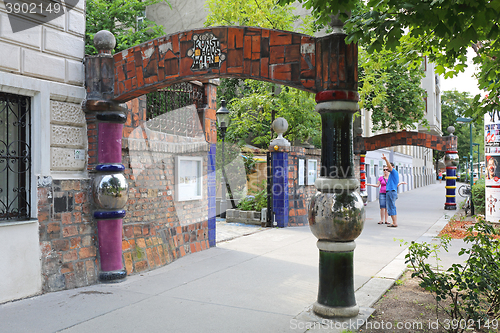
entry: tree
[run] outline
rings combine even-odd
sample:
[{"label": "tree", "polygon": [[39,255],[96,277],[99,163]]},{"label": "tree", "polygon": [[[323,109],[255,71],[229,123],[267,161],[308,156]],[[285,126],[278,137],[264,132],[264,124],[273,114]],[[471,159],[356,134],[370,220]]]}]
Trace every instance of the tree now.
[{"label": "tree", "polygon": [[271,140],[271,115],[274,110],[276,117],[284,117],[289,122],[289,128],[285,136],[289,141],[304,142],[309,139],[318,148],[321,144],[321,122],[320,115],[315,112],[315,102],[313,94],[284,86],[279,94],[274,92],[274,84],[252,80],[245,80],[245,87],[242,96],[232,100],[231,113],[232,124],[228,133],[228,138],[232,141],[240,144],[251,143],[262,148],[267,148]]},{"label": "tree", "polygon": [[[458,140],[458,145],[457,149],[460,160],[460,164],[464,167],[466,160],[462,157],[470,155],[470,129],[468,124],[460,124],[455,120],[459,117],[464,117],[472,111],[470,110],[474,107],[473,98],[468,92],[459,92],[455,90],[451,91],[444,91],[441,97],[441,120],[443,133],[447,133],[447,129],[450,125],[455,127],[455,134]],[[472,124],[472,141],[480,144],[479,152],[484,151],[483,121],[482,119]],[[434,156],[436,157],[436,151]]]},{"label": "tree", "polygon": [[400,54],[405,50],[400,46],[396,52],[392,52],[385,50],[375,51],[370,54],[361,47],[359,53],[360,81],[360,107],[372,111],[373,130],[389,129],[395,131],[414,128],[419,121],[423,126],[427,124],[424,113],[425,107],[424,103],[425,91],[421,86],[421,80],[424,74],[420,67],[421,57],[415,56],[409,64]]},{"label": "tree", "polygon": [[85,52],[90,55],[98,53],[93,44],[94,35],[101,30],[108,30],[115,36],[117,44],[113,52],[118,52],[147,41],[164,35],[163,27],[145,18],[145,11],[147,6],[160,2],[161,0],[88,0],[86,4],[86,25]]},{"label": "tree", "polygon": [[[367,46],[368,51],[380,50],[385,46],[393,50],[400,44],[401,36],[407,35],[411,38],[413,49],[429,57],[430,61],[437,64],[436,70],[447,77],[451,77],[467,68],[467,48],[472,46],[477,52],[473,62],[481,67],[478,76],[479,88],[488,91],[488,98],[482,100],[480,95],[474,96],[474,104],[481,108],[471,108],[468,114],[477,118],[482,114],[497,109],[500,101],[500,61],[500,43],[498,17],[500,17],[500,1],[480,0],[369,0],[366,11],[353,12],[352,16],[347,22],[348,42],[356,42]],[[342,0],[335,2],[320,0],[298,0],[311,9],[318,23],[327,24],[331,15],[348,10],[355,10],[361,1],[351,0]],[[278,0],[282,4],[288,4],[295,0]]]},{"label": "tree", "polygon": [[[314,111],[315,105],[314,94],[287,87],[282,88],[270,83],[251,80],[229,79],[222,79],[219,90],[218,99],[225,98],[229,103],[228,109],[230,109],[232,122],[227,131],[227,139],[241,145],[245,143],[251,143],[260,147],[267,148],[271,139],[271,130],[272,112],[277,117],[284,117],[289,123],[289,129],[284,137],[291,141],[303,142],[308,139],[318,147],[321,143],[321,125],[320,116]],[[205,5],[209,11],[205,24],[207,26],[227,25],[254,26],[283,30],[294,30],[293,26],[299,17],[293,14],[293,7],[288,5],[284,6],[277,5],[274,0],[207,0]],[[301,33],[313,34],[312,20],[307,20],[299,29]]]}]

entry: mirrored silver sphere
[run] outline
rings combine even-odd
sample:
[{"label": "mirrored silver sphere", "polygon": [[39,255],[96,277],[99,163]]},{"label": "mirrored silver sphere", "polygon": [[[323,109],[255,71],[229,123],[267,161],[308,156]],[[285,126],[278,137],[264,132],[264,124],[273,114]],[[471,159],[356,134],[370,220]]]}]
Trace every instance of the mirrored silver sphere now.
[{"label": "mirrored silver sphere", "polygon": [[445,166],[458,166],[459,162],[459,158],[458,154],[454,153],[452,154],[446,154],[445,157]]},{"label": "mirrored silver sphere", "polygon": [[355,191],[345,190],[339,193],[328,193],[318,192],[313,197],[310,203],[308,214],[310,228],[313,234],[320,240],[326,240],[342,242],[348,241],[352,241],[360,235],[364,226],[365,214],[364,204],[360,194]]},{"label": "mirrored silver sphere", "polygon": [[93,181],[93,198],[96,205],[102,209],[121,209],[125,207],[128,199],[128,184],[126,179],[123,174],[119,173],[118,174],[102,175],[96,176]]}]

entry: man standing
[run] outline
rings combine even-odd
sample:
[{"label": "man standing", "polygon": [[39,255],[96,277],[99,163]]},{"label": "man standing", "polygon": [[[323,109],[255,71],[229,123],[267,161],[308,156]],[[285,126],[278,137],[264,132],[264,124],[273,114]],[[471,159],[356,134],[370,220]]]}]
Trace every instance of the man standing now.
[{"label": "man standing", "polygon": [[386,202],[388,214],[392,220],[392,224],[389,224],[388,227],[397,227],[397,214],[396,207],[395,203],[398,197],[397,193],[397,189],[399,184],[399,175],[398,171],[394,168],[393,163],[390,163],[387,158],[383,153],[382,158],[386,163],[387,168],[389,172],[389,177],[387,181],[386,190]]}]

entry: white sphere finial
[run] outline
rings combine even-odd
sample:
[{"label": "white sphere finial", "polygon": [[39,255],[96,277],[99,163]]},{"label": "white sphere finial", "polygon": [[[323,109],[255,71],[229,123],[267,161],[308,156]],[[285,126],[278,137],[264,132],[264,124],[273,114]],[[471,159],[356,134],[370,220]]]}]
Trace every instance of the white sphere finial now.
[{"label": "white sphere finial", "polygon": [[281,117],[279,117],[274,120],[271,126],[272,129],[278,134],[277,138],[271,141],[270,146],[288,147],[290,146],[290,142],[283,137],[283,134],[287,131],[288,127],[288,123],[286,119]]}]

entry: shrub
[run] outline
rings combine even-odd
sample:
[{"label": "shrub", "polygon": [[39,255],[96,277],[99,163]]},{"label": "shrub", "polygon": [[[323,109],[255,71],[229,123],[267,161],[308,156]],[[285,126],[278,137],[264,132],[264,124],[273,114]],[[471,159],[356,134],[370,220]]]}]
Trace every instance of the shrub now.
[{"label": "shrub", "polygon": [[472,198],[476,214],[485,214],[485,180],[484,178],[476,181],[476,184],[472,186]]},{"label": "shrub", "polygon": [[[439,320],[439,324],[448,332],[458,333],[473,327],[477,329],[484,328],[484,323],[497,323],[500,316],[500,295],[498,291],[500,287],[500,240],[493,238],[498,235],[498,231],[482,219],[468,230],[468,236],[464,239],[466,243],[472,244],[470,248],[463,248],[459,253],[460,257],[465,254],[468,256],[464,264],[454,264],[445,271],[440,271],[429,263],[429,257],[436,257],[439,261],[438,250],[441,246],[446,252],[451,239],[441,237],[441,243],[437,245],[413,242],[409,247],[409,252],[406,256],[406,263],[411,265],[415,271],[412,276],[421,279],[420,286],[426,290],[432,292],[435,296],[438,308],[442,309],[450,318]],[[452,323],[465,323],[468,325],[456,325]],[[444,300],[448,305],[442,305]]]},{"label": "shrub", "polygon": [[267,207],[267,193],[266,180],[263,180],[259,186],[260,190],[256,191],[254,190],[249,192],[254,195],[250,195],[245,198],[238,204],[237,208],[244,211],[261,211],[261,209]]}]

